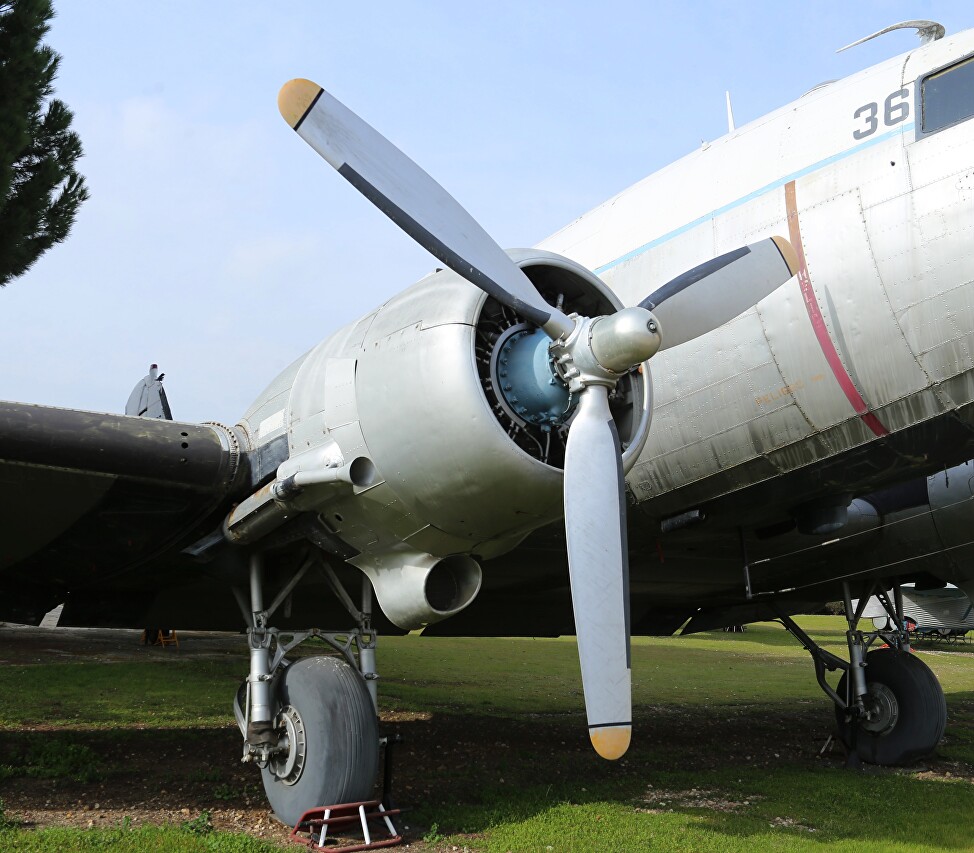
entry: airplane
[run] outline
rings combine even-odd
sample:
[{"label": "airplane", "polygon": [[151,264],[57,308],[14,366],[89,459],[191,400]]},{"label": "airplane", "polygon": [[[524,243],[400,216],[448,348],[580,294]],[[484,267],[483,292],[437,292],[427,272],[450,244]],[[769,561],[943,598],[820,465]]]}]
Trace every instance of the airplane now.
[{"label": "airplane", "polygon": [[[901,591],[904,604],[904,616],[915,637],[953,642],[962,642],[970,631],[974,631],[974,602],[959,589],[951,587],[928,590],[907,587]],[[864,618],[872,618],[876,627],[888,627],[889,617],[881,602],[874,597],[866,604],[863,614]]]},{"label": "airplane", "polygon": [[[626,752],[631,731],[629,636],[695,631],[771,618],[780,620],[808,650],[852,760],[904,764],[935,749],[947,720],[944,695],[932,671],[910,653],[899,585],[974,587],[971,547],[974,260],[968,251],[974,214],[974,30],[949,36],[934,22],[913,21],[921,46],[850,77],[818,86],[796,101],[724,136],[612,198],[533,248],[503,251],[435,180],[327,91],[302,78],[284,85],[278,105],[287,124],[350,183],[444,266],[316,346],[278,374],[235,425],[174,421],[155,367],[133,390],[124,416],[0,401],[0,516],[5,520],[0,569],[0,619],[33,623],[63,600],[62,624],[247,630],[250,669],[234,700],[245,761],[258,765],[274,813],[293,825],[307,808],[369,798],[378,763],[376,637],[422,628],[424,635],[577,635],[589,735],[598,753],[612,760]],[[848,662],[818,646],[791,617],[841,597],[849,620]],[[891,618],[884,629],[862,630],[862,603],[876,594]],[[331,644],[339,656],[286,657],[311,636]]]}]

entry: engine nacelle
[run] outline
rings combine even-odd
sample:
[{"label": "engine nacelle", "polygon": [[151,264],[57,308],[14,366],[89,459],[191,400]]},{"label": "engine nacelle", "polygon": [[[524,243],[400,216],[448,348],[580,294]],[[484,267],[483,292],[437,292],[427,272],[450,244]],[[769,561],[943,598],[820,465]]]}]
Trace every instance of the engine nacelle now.
[{"label": "engine nacelle", "polygon": [[930,510],[929,529],[942,551],[930,571],[943,580],[973,591],[974,570],[971,566],[971,529],[974,516],[974,462],[969,461],[926,478],[926,493]]},{"label": "engine nacelle", "polygon": [[[974,591],[974,571],[971,567],[971,526],[974,515],[974,462],[968,461],[930,476],[904,482],[864,496],[849,506],[850,523],[854,520],[852,513],[855,503],[867,508],[867,513],[857,512],[856,523],[842,528],[840,536],[860,554],[868,547],[868,558],[858,560],[853,576],[872,565],[890,574],[901,573],[908,576],[910,572],[930,576]],[[861,535],[865,520],[876,534],[867,543]]]},{"label": "engine nacelle", "polygon": [[[319,448],[327,445],[333,467],[368,459],[376,471],[369,484],[322,490],[320,505],[304,494],[300,509],[317,511],[321,523],[361,555],[351,561],[372,576],[383,611],[398,625],[432,621],[465,607],[479,588],[469,567],[457,575],[457,589],[474,592],[441,609],[426,596],[431,578],[457,572],[455,564],[443,560],[460,554],[488,558],[509,550],[532,531],[562,517],[562,464],[567,433],[576,400],[546,375],[547,341],[508,309],[448,269],[434,273],[313,349],[279,376],[240,422],[262,460],[311,459]],[[568,259],[535,249],[509,253],[549,302],[590,317],[613,313],[622,305],[597,277]],[[624,449],[623,466],[628,471],[646,440],[651,408],[650,372],[643,365],[621,379],[609,402]]]}]

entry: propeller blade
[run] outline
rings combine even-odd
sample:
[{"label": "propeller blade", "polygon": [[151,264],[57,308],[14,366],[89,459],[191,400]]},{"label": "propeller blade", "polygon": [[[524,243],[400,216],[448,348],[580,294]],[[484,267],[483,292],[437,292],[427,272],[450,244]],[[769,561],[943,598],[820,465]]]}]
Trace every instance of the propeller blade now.
[{"label": "propeller blade", "polygon": [[455,272],[546,331],[553,339],[570,332],[575,325],[561,311],[545,302],[530,280],[469,214],[442,186],[382,135],[318,85],[306,79],[294,79],[283,85],[278,98],[279,111],[290,126],[352,185],[406,233]]},{"label": "propeller blade", "polygon": [[631,736],[631,666],[630,661],[628,563],[624,485],[619,437],[608,407],[608,388],[592,384],[584,390],[568,436],[564,472],[565,517],[571,586],[578,648],[590,738],[597,752],[606,759],[617,759],[627,751]]},{"label": "propeller blade", "polygon": [[720,256],[682,274],[661,287],[641,302],[640,306],[653,312],[659,320],[663,337],[662,349],[676,346],[718,327],[750,308],[796,274],[798,269],[797,254],[789,241],[780,237],[772,237]]}]

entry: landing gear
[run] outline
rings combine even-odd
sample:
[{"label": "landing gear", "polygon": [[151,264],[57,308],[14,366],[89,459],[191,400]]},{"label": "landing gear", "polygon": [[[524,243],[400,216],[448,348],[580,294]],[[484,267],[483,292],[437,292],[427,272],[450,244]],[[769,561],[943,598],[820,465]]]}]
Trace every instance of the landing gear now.
[{"label": "landing gear", "polygon": [[[849,663],[821,648],[787,615],[779,613],[780,620],[812,656],[819,684],[834,703],[839,736],[847,749],[849,766],[858,766],[861,761],[886,766],[908,764],[930,754],[942,738],[946,722],[946,704],[943,692],[934,674],[926,664],[910,653],[909,637],[899,587],[894,587],[892,599],[877,583],[866,588],[854,609],[848,583],[844,585],[845,609],[848,625],[847,636]],[[886,629],[862,632],[858,627],[868,599],[875,594],[889,616]],[[827,683],[825,672],[844,671],[835,690]],[[879,639],[887,647],[868,650]]]},{"label": "landing gear", "polygon": [[[266,625],[271,615],[290,593],[310,565],[311,557],[265,611],[262,594],[262,558],[258,555],[251,557],[249,613],[240,594],[241,608],[249,618],[250,675],[238,691],[233,709],[245,741],[242,760],[259,765],[267,797],[277,817],[293,827],[307,809],[326,805],[371,800],[378,767],[379,741],[375,699],[375,635],[371,628],[371,585],[363,578],[363,609],[357,610],[328,567],[324,568],[333,588],[358,623],[358,628],[337,634],[318,631],[281,632]],[[300,643],[313,636],[324,640],[342,656],[313,656],[292,663],[284,656]],[[359,652],[357,661],[351,650],[354,644]]]},{"label": "landing gear", "polygon": [[[854,750],[863,761],[884,766],[897,766],[911,763],[932,753],[943,736],[946,720],[946,702],[941,686],[928,666],[913,655],[893,648],[870,651],[866,657],[867,693],[862,697],[865,713],[859,718],[836,706],[836,718],[840,737],[849,749]],[[843,674],[837,691],[841,697],[848,689],[848,674]]]}]

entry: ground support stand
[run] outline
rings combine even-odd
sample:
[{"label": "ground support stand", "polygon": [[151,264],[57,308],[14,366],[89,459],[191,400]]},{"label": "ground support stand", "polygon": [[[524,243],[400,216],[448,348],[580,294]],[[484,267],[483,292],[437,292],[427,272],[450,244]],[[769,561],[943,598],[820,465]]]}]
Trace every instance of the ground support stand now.
[{"label": "ground support stand", "polygon": [[[308,810],[302,816],[288,837],[291,842],[303,844],[310,850],[316,851],[337,849],[344,853],[392,847],[402,843],[402,837],[397,831],[391,818],[400,814],[400,809],[386,809],[379,800],[324,806]],[[339,847],[327,845],[329,829],[350,830],[357,828],[356,823],[361,830],[363,843]],[[388,838],[372,840],[368,821],[383,821],[389,834]]]},{"label": "ground support stand", "polygon": [[392,736],[380,738],[380,744],[384,747],[381,802],[387,810],[398,809],[396,801],[392,797],[391,789],[393,748],[399,746],[402,742],[402,737],[398,733]]}]

